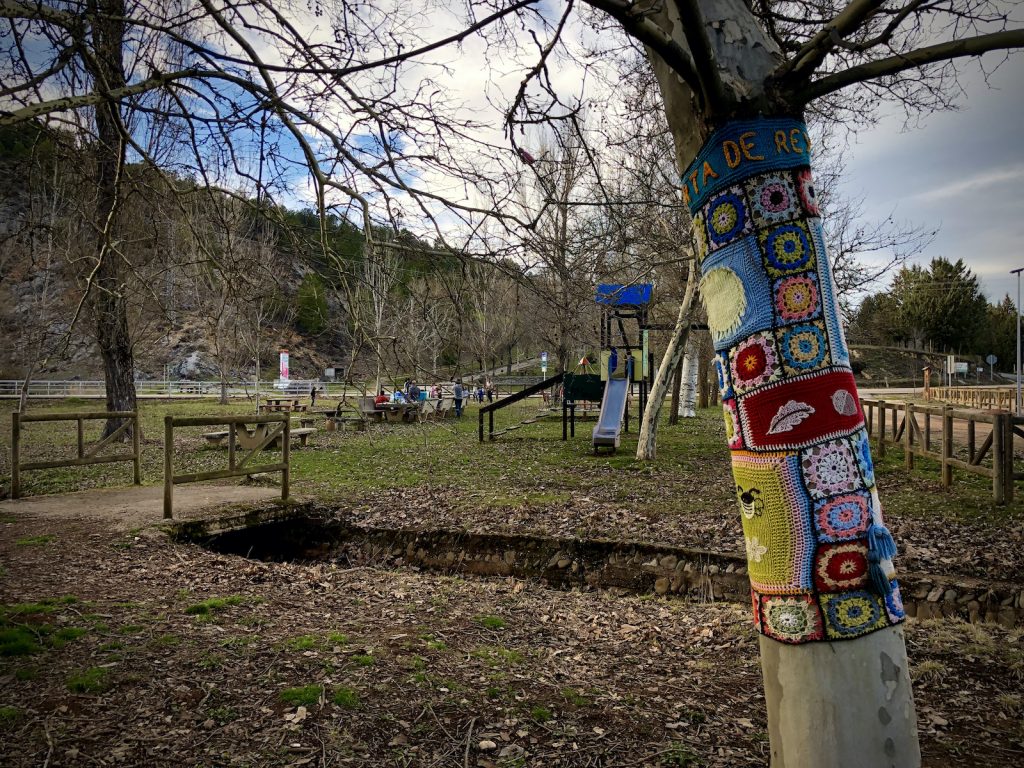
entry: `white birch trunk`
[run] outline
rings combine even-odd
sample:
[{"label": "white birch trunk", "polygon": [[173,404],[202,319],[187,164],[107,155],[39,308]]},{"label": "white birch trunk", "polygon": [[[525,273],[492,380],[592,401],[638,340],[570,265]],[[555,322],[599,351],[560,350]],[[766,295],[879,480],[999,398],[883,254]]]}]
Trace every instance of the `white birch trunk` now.
[{"label": "white birch trunk", "polygon": [[691,266],[683,299],[681,303],[674,330],[656,374],[641,422],[636,458],[642,461],[655,459],[656,454],[656,435],[658,420],[676,368],[679,364],[685,346],[690,335],[691,316],[697,284],[696,267]]},{"label": "white birch trunk", "polygon": [[684,352],[678,413],[681,418],[696,418],[696,403],[699,362],[698,358],[699,352],[695,334],[691,333],[687,337]]}]

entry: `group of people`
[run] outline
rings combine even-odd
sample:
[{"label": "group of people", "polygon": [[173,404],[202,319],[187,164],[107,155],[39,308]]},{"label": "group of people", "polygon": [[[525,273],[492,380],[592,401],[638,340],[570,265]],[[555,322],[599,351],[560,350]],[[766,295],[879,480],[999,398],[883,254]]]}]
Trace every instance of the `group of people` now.
[{"label": "group of people", "polygon": [[[424,399],[423,391],[414,380],[408,378],[402,388],[397,388],[389,395],[383,387],[374,401],[376,407],[391,403],[413,403]],[[441,397],[441,387],[437,384],[433,384],[427,392],[426,399],[434,400]]]},{"label": "group of people", "polygon": [[[490,381],[478,385],[475,390],[466,386],[461,379],[455,382],[453,388],[453,401],[456,417],[461,417],[465,403],[475,398],[478,403],[482,404],[486,398],[487,402],[493,402],[496,395],[495,389]],[[396,388],[390,395],[383,387],[374,400],[375,407],[379,408],[390,403],[403,403],[416,402],[422,399],[422,391],[414,380],[408,379],[403,388]],[[435,400],[443,396],[440,385],[435,384],[428,389],[427,399]]]}]

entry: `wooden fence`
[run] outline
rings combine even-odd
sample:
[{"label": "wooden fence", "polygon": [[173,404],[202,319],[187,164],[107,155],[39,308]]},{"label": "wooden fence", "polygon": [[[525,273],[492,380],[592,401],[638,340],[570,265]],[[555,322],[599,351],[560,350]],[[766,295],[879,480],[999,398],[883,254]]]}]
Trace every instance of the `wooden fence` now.
[{"label": "wooden fence", "polygon": [[965,406],[971,408],[989,410],[1013,410],[1015,406],[1015,387],[932,387],[925,392],[929,399]]},{"label": "wooden fence", "polygon": [[[947,487],[952,484],[955,470],[991,478],[993,499],[1000,504],[1012,501],[1015,481],[1024,478],[1024,473],[1016,473],[1014,467],[1014,435],[1024,436],[1024,432],[1019,425],[1024,424],[1024,419],[1002,411],[981,411],[955,408],[948,405],[927,405],[898,401],[862,399],[867,428],[879,457],[883,457],[889,447],[902,447],[906,469],[913,469],[915,457],[928,457],[940,462],[941,483]],[[954,439],[958,432],[963,433],[958,452]],[[932,448],[936,442],[939,450]]]},{"label": "wooden fence", "polygon": [[[141,485],[140,444],[140,433],[137,412],[123,412],[30,413],[26,414],[12,413],[12,467],[11,498],[16,499],[21,496],[21,481],[20,474],[24,471],[131,461],[134,465],[134,484]],[[58,421],[77,421],[77,458],[21,463],[22,424],[34,422],[53,422]],[[85,420],[124,419],[123,423],[113,432],[86,450],[84,428]],[[130,427],[132,434],[132,454],[99,455],[104,448],[118,440]]]},{"label": "wooden fence", "polygon": [[[163,515],[165,519],[173,519],[173,485],[244,476],[260,473],[281,472],[282,501],[289,498],[290,470],[290,413],[275,413],[259,416],[165,417]],[[228,469],[177,475],[173,473],[174,427],[192,427],[196,426],[227,426],[228,452]],[[281,462],[273,464],[249,466],[248,461],[276,441],[280,441],[282,453]],[[236,445],[240,441],[249,452],[240,461],[236,461]],[[256,427],[251,434],[245,427],[250,424]],[[274,429],[268,427],[272,424],[278,424]]]}]

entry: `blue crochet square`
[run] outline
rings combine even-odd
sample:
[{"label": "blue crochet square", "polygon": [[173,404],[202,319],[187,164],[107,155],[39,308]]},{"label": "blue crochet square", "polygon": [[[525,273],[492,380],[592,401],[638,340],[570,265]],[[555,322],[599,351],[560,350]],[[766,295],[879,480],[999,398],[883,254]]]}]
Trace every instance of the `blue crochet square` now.
[{"label": "blue crochet square", "polygon": [[834,281],[830,263],[826,250],[821,220],[817,218],[809,218],[806,222],[818,254],[817,267],[821,297],[825,315],[832,365],[850,367],[849,353],[841,323],[837,320],[841,315],[835,296]]},{"label": "blue crochet square", "polygon": [[[761,265],[755,235],[750,235],[710,254],[702,265],[702,294],[708,307],[709,320],[716,352],[726,350],[739,340],[758,332],[773,328],[773,314],[771,288],[768,278]],[[726,275],[728,280],[737,280],[742,289],[742,304],[723,308],[712,306],[714,298],[704,291],[704,283],[714,270],[720,270],[719,275]],[[727,324],[717,329],[711,321],[713,315],[726,315]]]},{"label": "blue crochet square", "polygon": [[702,211],[708,239],[709,250],[713,251],[732,243],[752,232],[753,225],[742,187],[736,186],[727,188],[713,197]]},{"label": "blue crochet square", "polygon": [[721,398],[723,401],[734,397],[734,393],[731,378],[728,354],[724,352],[715,353],[714,362],[718,378],[718,382]]}]

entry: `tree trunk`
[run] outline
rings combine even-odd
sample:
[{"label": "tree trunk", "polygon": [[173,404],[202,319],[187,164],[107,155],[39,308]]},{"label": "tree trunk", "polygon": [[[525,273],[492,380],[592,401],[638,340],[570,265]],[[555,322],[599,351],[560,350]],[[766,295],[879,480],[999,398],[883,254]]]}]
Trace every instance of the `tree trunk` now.
[{"label": "tree trunk", "polygon": [[691,332],[686,339],[681,374],[681,381],[680,398],[678,406],[678,415],[683,418],[696,418],[696,410],[695,406],[699,364],[696,335]]},{"label": "tree trunk", "polygon": [[702,409],[709,407],[709,384],[708,380],[709,366],[708,358],[703,349],[703,344],[698,344],[698,363],[698,399],[697,408]]},{"label": "tree trunk", "polygon": [[642,417],[636,456],[638,460],[653,460],[656,455],[656,435],[658,421],[673,373],[677,367],[690,334],[691,314],[697,278],[695,269],[691,269],[673,333],[652,384],[645,411]]},{"label": "tree trunk", "polygon": [[921,764],[915,713],[902,630],[903,611],[891,561],[896,549],[882,521],[868,441],[835,299],[833,279],[810,173],[810,146],[798,110],[777,99],[771,74],[782,57],[745,0],[668,0],[651,18],[681,47],[697,52],[701,94],[697,94],[661,57],[648,51],[663,96],[686,201],[692,213],[703,275],[701,285],[715,348],[736,492],[742,516],[756,627],[760,634],[772,768],[890,768],[915,768]]},{"label": "tree trunk", "polygon": [[679,415],[679,406],[681,394],[682,367],[677,365],[674,371],[672,389],[670,402],[669,425],[674,426],[678,424]]},{"label": "tree trunk", "polygon": [[866,431],[835,298],[833,279],[811,180],[804,125],[791,118],[761,119],[727,124],[712,135],[686,173],[702,262],[701,290],[716,351],[729,446],[733,451],[733,481],[742,513],[756,623],[761,643],[773,768],[818,767],[919,766],[920,756],[907,658],[900,623],[905,618],[891,560],[896,548],[883,524]]},{"label": "tree trunk", "polygon": [[[121,133],[119,106],[115,103],[101,103],[95,110],[97,137],[95,146],[97,173],[95,218],[94,225],[98,234],[95,248],[97,261],[90,288],[91,306],[97,329],[97,341],[103,363],[106,388],[106,407],[108,411],[136,411],[133,351],[128,327],[126,287],[123,277],[119,254],[115,252],[113,235],[116,225],[120,177],[124,163],[125,150]],[[96,70],[93,74],[99,84],[111,89],[125,86],[122,53],[124,38],[124,3],[120,0],[102,0],[102,12],[93,24]],[[103,433],[104,438],[121,426],[120,419],[107,419]],[[131,426],[124,433],[124,440],[131,439]]]}]

